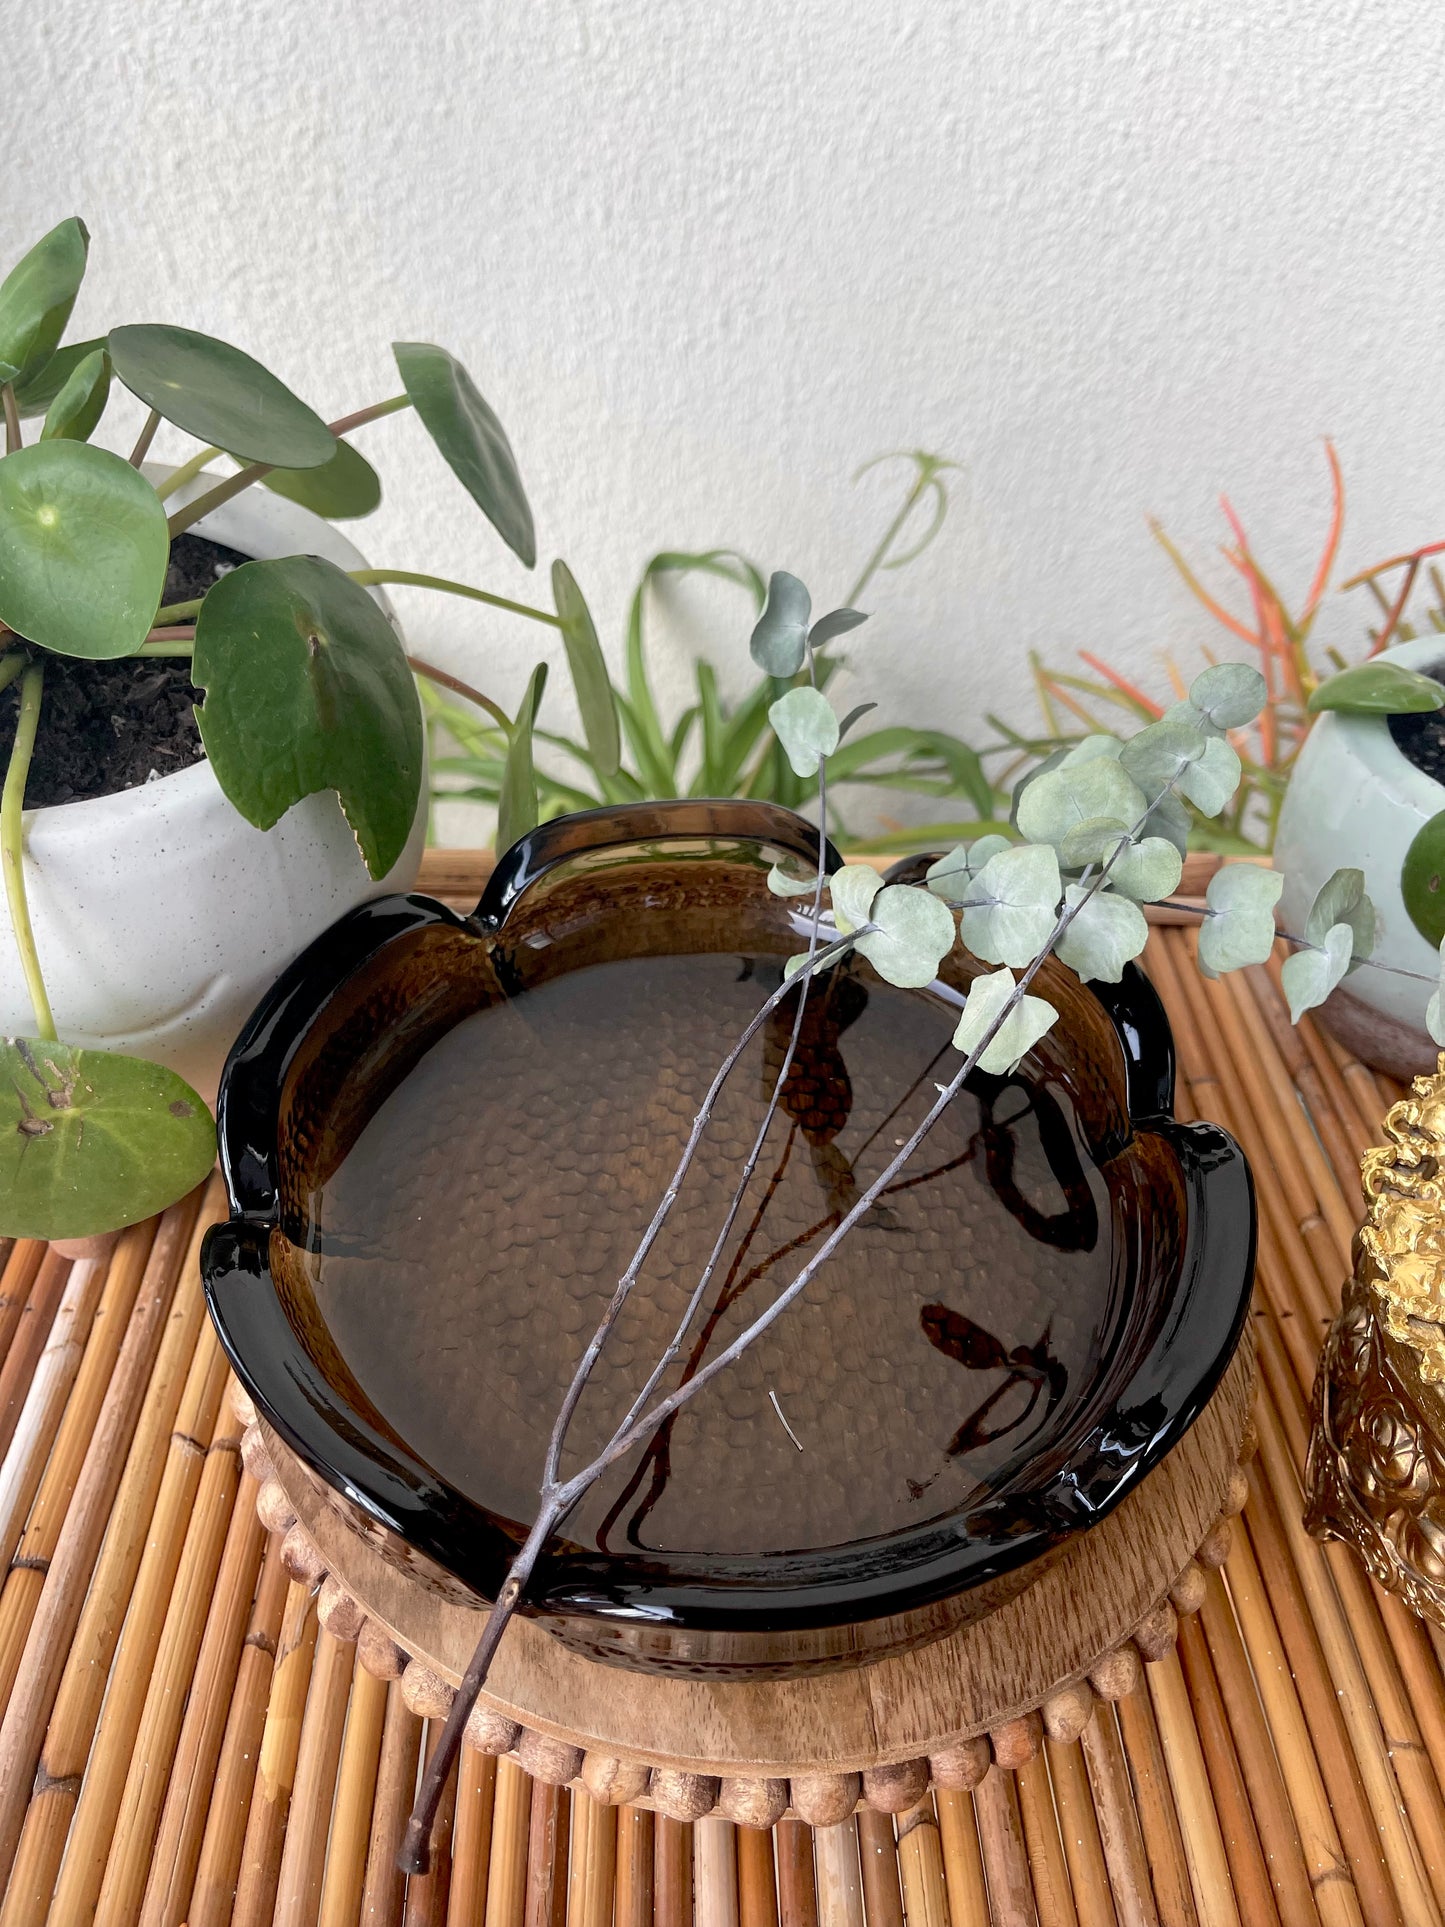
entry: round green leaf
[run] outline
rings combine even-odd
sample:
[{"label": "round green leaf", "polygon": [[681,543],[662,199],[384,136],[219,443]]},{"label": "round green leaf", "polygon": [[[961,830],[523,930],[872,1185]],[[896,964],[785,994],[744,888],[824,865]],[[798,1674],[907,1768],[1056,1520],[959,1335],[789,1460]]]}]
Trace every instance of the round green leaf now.
[{"label": "round green leaf", "polygon": [[821,762],[838,748],[840,724],[831,704],[821,691],[809,686],[799,686],[788,691],[769,707],[769,720],[788,757],[791,767],[799,777],[815,775]]},{"label": "round green leaf", "polygon": [[1074,869],[1101,863],[1111,857],[1120,843],[1127,840],[1130,826],[1118,817],[1101,816],[1088,819],[1070,830],[1059,846],[1059,859],[1065,868]]},{"label": "round green leaf", "polygon": [[1206,736],[1186,721],[1170,717],[1146,726],[1124,744],[1120,756],[1122,766],[1151,801],[1180,780],[1188,768],[1202,759],[1208,746]]},{"label": "round green leaf", "polygon": [[371,876],[381,877],[395,864],[411,832],[421,785],[423,728],[416,688],[398,637],[375,601],[342,571],[321,558],[297,556],[245,564],[222,577],[208,593],[198,615],[192,678],[207,694],[196,712],[202,740],[222,789],[246,820],[265,830],[302,798],[317,791],[336,790]]},{"label": "round green leaf", "polygon": [[766,601],[750,638],[750,652],[755,663],[767,674],[780,679],[791,678],[802,666],[807,654],[811,600],[807,587],[797,578],[785,571],[776,571],[770,577]]},{"label": "round green leaf", "polygon": [[16,400],[22,419],[44,415],[74,371],[90,355],[107,347],[103,337],[66,345],[58,349],[38,367],[34,374],[15,384]]},{"label": "round green leaf", "polygon": [[1445,705],[1445,685],[1398,663],[1378,660],[1355,665],[1327,679],[1311,694],[1307,706],[1311,714],[1331,710],[1349,714],[1382,715],[1432,712]]},{"label": "round green leaf", "polygon": [[1084,762],[1056,768],[1032,780],[1019,797],[1017,814],[1018,828],[1026,840],[1061,845],[1074,828],[1101,817],[1133,825],[1146,811],[1146,798],[1119,762],[1102,753]]},{"label": "round green leaf", "polygon": [[769,892],[781,898],[798,898],[815,895],[817,889],[817,876],[793,877],[779,865],[775,864],[769,870],[767,881]]},{"label": "round green leaf", "polygon": [[215,1159],[215,1133],[210,1113],[195,1092],[170,1070],[140,1059],[37,1040],[0,1038],[0,1235],[45,1239],[87,1237],[143,1220],[176,1201],[206,1177]]},{"label": "round green leaf", "polygon": [[0,285],[0,382],[24,382],[33,377],[53,354],[68,320],[85,271],[89,234],[83,222],[72,216],[47,233],[15,266]]},{"label": "round green leaf", "polygon": [[1208,976],[1267,961],[1275,941],[1274,907],[1282,891],[1285,878],[1279,873],[1249,863],[1223,865],[1210,881],[1205,895],[1209,913],[1200,929],[1198,955],[1201,970]]},{"label": "round green leaf", "polygon": [[31,445],[0,460],[0,618],[20,635],[59,654],[98,659],[129,655],[141,644],[151,626],[164,586],[170,544],[165,513],[151,486],[121,457],[78,441],[56,439]]},{"label": "round green leaf", "polygon": [[507,544],[529,569],[536,563],[534,524],[511,447],[502,425],[461,364],[443,348],[425,343],[393,343],[393,351],[407,395],[441,454]]},{"label": "round green leaf", "polygon": [[595,768],[602,776],[614,776],[620,767],[621,749],[616,698],[589,609],[567,564],[559,558],[552,565],[552,590],[583,727]]},{"label": "round green leaf", "polygon": [[1212,817],[1220,812],[1236,791],[1242,776],[1242,766],[1238,755],[1230,744],[1221,737],[1211,736],[1205,739],[1204,753],[1196,760],[1191,760],[1181,771],[1178,781],[1180,791],[1202,814]]},{"label": "round green leaf", "polygon": [[1323,1004],[1344,977],[1350,966],[1353,948],[1353,932],[1348,924],[1340,923],[1328,930],[1319,946],[1297,951],[1286,960],[1281,972],[1281,984],[1289,1003],[1291,1023],[1297,1023],[1305,1011]]},{"label": "round green leaf", "polygon": [[1445,810],[1429,819],[1417,833],[1406,852],[1401,871],[1401,889],[1405,906],[1415,926],[1432,945],[1438,945],[1445,936]]},{"label": "round green leaf", "polygon": [[319,416],[264,366],[236,347],[195,331],[163,324],[138,324],[112,329],[107,340],[115,371],[122,383],[167,421],[247,462],[262,462],[285,468],[316,468],[333,460],[337,442]]},{"label": "round green leaf", "polygon": [[1071,883],[1066,894],[1069,908],[1079,907],[1060,940],[1055,954],[1084,981],[1095,980],[1116,983],[1121,979],[1124,965],[1143,952],[1148,936],[1148,924],[1137,903],[1101,887],[1090,894],[1088,887]]},{"label": "round green leaf", "polygon": [[968,891],[969,899],[987,899],[963,910],[960,932],[964,945],[983,961],[1020,968],[1031,962],[1046,945],[1055,925],[1061,885],[1057,856],[1051,846],[1026,844],[997,852],[975,877]]},{"label": "round green leaf", "polygon": [[878,927],[859,937],[857,947],[885,980],[900,987],[919,988],[932,983],[942,960],[953,946],[955,935],[953,915],[945,904],[925,889],[904,885],[887,885],[880,889],[870,906],[869,919]]},{"label": "round green leaf", "polygon": [[110,389],[111,369],[109,357],[104,348],[95,351],[77,364],[48,409],[41,433],[40,440],[63,439],[87,441],[104,412]]},{"label": "round green leaf", "polygon": [[1439,957],[1440,976],[1436,988],[1428,1000],[1426,1010],[1426,1028],[1433,1040],[1445,1048],[1445,941],[1441,942]]},{"label": "round green leaf", "polygon": [[996,832],[977,839],[972,845],[959,845],[930,865],[925,874],[926,887],[947,902],[957,903],[969,895],[971,882],[995,855],[1015,847],[1009,838]]},{"label": "round green leaf", "polygon": [[1149,836],[1120,850],[1108,871],[1108,882],[1111,889],[1138,902],[1156,902],[1171,895],[1178,888],[1182,874],[1182,856],[1173,843],[1163,837]]},{"label": "round green leaf", "polygon": [[846,864],[829,877],[829,887],[836,926],[843,935],[850,935],[870,921],[872,907],[883,886],[878,872],[868,864]]},{"label": "round green leaf", "polygon": [[[1007,1075],[1056,1023],[1058,1012],[1045,1000],[1026,994],[1018,997],[979,1056],[976,1067],[992,1075]],[[1017,993],[1015,980],[1009,968],[974,978],[953,1037],[954,1046],[966,1056],[973,1053]]]},{"label": "round green leaf", "polygon": [[1224,731],[1245,726],[1259,715],[1267,699],[1267,685],[1261,673],[1251,665],[1240,663],[1220,663],[1207,668],[1191,683],[1188,701],[1213,730]]},{"label": "round green leaf", "polygon": [[274,468],[261,479],[268,488],[330,521],[357,519],[371,514],[383,499],[380,478],[367,460],[346,440],[337,439],[333,456],[318,467],[298,469]]},{"label": "round green leaf", "polygon": [[1123,743],[1120,739],[1107,733],[1093,733],[1084,737],[1063,752],[1061,758],[1061,766],[1073,767],[1101,758],[1118,761],[1122,753]]},{"label": "round green leaf", "polygon": [[1351,968],[1367,960],[1374,949],[1377,921],[1374,906],[1366,894],[1364,872],[1358,868],[1341,868],[1334,871],[1319,891],[1308,915],[1304,934],[1307,944],[1322,944],[1328,932],[1339,924],[1347,925],[1353,934]]}]

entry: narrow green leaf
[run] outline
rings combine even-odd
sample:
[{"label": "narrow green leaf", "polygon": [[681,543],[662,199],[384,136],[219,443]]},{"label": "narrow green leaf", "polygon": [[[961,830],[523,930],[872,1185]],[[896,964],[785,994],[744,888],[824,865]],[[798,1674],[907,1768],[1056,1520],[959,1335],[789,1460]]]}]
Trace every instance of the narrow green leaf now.
[{"label": "narrow green leaf", "polygon": [[59,654],[102,660],[132,654],[150,630],[164,586],[170,544],[165,513],[150,484],[122,458],[83,442],[57,439],[32,444],[0,460],[0,618],[20,635]]},{"label": "narrow green leaf", "polygon": [[779,679],[789,678],[802,668],[807,652],[811,599],[805,585],[796,577],[784,571],[775,571],[770,578],[766,602],[751,635],[750,652],[755,663],[768,674]]},{"label": "narrow green leaf", "polygon": [[1398,663],[1378,660],[1354,665],[1323,681],[1310,696],[1307,707],[1312,714],[1332,710],[1347,714],[1380,715],[1423,713],[1438,710],[1445,704],[1445,685]]},{"label": "narrow green leaf", "polygon": [[422,771],[423,726],[415,684],[396,632],[370,595],[333,564],[314,556],[246,562],[221,578],[205,597],[197,622],[192,676],[207,694],[195,713],[206,752],[224,793],[247,820],[265,830],[309,793],[336,790],[371,876],[380,877],[392,868],[406,844],[416,812]]},{"label": "narrow green leaf", "polygon": [[117,377],[130,390],[165,419],[246,462],[263,462],[286,468],[315,468],[332,460],[337,441],[320,417],[262,364],[234,346],[195,331],[163,324],[138,324],[112,329],[106,340]]},{"label": "narrow green leaf", "polygon": [[532,747],[533,732],[547,677],[547,666],[539,663],[533,672],[514,724],[503,776],[498,808],[496,846],[499,854],[504,853],[522,836],[535,827],[538,821],[538,799]]},{"label": "narrow green leaf", "polygon": [[171,1071],[136,1058],[33,1039],[0,1038],[0,1235],[47,1239],[88,1237],[143,1220],[184,1196],[206,1177],[215,1158],[215,1133],[210,1113],[195,1091]]},{"label": "narrow green leaf", "polygon": [[848,608],[840,608],[826,614],[813,624],[808,636],[809,645],[815,650],[820,649],[838,637],[853,630],[868,620],[867,614]]},{"label": "narrow green leaf", "polygon": [[[606,777],[615,774],[620,765],[620,741],[616,700],[593,621],[581,591],[565,562],[558,558],[552,565],[552,590],[588,749],[598,771]],[[675,766],[687,733],[683,728],[670,747]]]},{"label": "narrow green leaf", "polygon": [[26,384],[33,379],[55,351],[66,326],[85,272],[89,238],[84,222],[73,216],[58,224],[28,251],[0,284],[0,383]]},{"label": "narrow green leaf", "polygon": [[104,412],[110,389],[111,369],[108,353],[101,349],[84,358],[75,368],[49,407],[41,432],[40,440],[65,439],[87,442]]},{"label": "narrow green leaf", "polygon": [[501,422],[481,394],[466,369],[445,349],[431,344],[397,342],[392,347],[405,389],[418,415],[445,460],[506,543],[529,569],[536,561],[534,522],[512,449]]}]

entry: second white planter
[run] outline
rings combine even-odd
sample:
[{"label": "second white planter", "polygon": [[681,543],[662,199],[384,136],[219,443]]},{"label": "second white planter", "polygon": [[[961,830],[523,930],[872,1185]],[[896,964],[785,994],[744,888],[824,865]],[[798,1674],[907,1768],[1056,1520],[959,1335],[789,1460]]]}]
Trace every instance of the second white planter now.
[{"label": "second white planter", "polygon": [[[230,1043],[263,991],[299,952],[344,912],[371,897],[409,889],[415,879],[426,834],[426,781],[406,850],[386,878],[371,880],[334,791],[307,797],[268,832],[258,831],[238,816],[204,760],[182,771],[109,796],[25,813],[26,876],[38,951],[58,1029],[67,1042],[127,1052],[171,1066],[210,1101]],[[258,559],[294,554],[317,554],[348,570],[367,566],[348,538],[310,512],[264,489],[254,488],[195,523],[193,532]],[[34,1026],[12,933],[0,917],[0,1034],[31,1034]],[[184,503],[210,484],[197,480],[173,499]],[[395,624],[385,597],[376,597]]]},{"label": "second white planter", "polygon": [[[1405,855],[1422,826],[1445,807],[1445,787],[1412,764],[1395,743],[1386,719],[1326,712],[1314,724],[1294,767],[1280,816],[1274,860],[1286,879],[1280,906],[1281,927],[1298,935],[1320,887],[1337,867],[1361,868],[1378,919],[1374,961],[1354,970],[1319,1013],[1328,1028],[1358,1057],[1402,1080],[1433,1069],[1438,1051],[1424,1028],[1424,1009],[1440,967],[1438,952],[1417,929],[1405,907],[1400,880]],[[1445,662],[1445,636],[1429,636],[1390,648],[1381,659],[1430,673]]]}]

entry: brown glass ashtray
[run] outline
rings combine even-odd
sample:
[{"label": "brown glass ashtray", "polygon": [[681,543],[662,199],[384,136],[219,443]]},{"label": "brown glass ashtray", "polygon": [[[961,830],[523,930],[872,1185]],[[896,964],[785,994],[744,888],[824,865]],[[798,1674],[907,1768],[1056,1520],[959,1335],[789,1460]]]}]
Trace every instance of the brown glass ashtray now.
[{"label": "brown glass ashtray", "polygon": [[[683,802],[593,811],[547,824],[507,853],[471,919],[415,895],[366,905],[330,930],[281,978],[236,1045],[222,1083],[218,1122],[233,1215],[205,1243],[205,1288],[227,1351],[264,1417],[375,1540],[430,1581],[492,1597],[532,1515],[546,1438],[574,1365],[667,1182],[711,1074],[807,938],[804,911],[766,889],[772,862],[818,856],[815,830],[771,805]],[[1090,989],[1052,963],[1039,980],[1062,1019],[1012,1076],[977,1076],[875,1207],[767,1336],[585,1497],[536,1572],[528,1609],[572,1645],[629,1663],[701,1673],[813,1668],[920,1643],[1017,1593],[1065,1539],[1108,1513],[1183,1435],[1219,1381],[1242,1331],[1254,1258],[1254,1200],[1244,1156],[1220,1129],[1172,1119],[1173,1054],[1163,1009],[1141,972]],[[814,982],[793,1067],[708,1308],[679,1364],[693,1372],[782,1288],[907,1135],[948,1075],[958,1008],[976,966],[956,953],[927,991],[896,990],[853,957]],[[712,1242],[791,1034],[796,993],[781,1002],[726,1086],[701,1152],[573,1422],[571,1465],[603,1442],[660,1355]]]}]

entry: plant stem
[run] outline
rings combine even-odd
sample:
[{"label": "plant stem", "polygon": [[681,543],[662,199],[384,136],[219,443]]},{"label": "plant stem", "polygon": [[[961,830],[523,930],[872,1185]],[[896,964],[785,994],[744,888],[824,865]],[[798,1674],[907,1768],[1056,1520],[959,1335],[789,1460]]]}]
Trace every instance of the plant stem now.
[{"label": "plant stem", "polygon": [[469,599],[558,628],[562,627],[560,618],[556,615],[453,580],[415,572],[380,569],[365,569],[348,572],[352,580],[364,586],[388,584],[431,588],[438,591]]},{"label": "plant stem", "polygon": [[848,606],[854,606],[868,584],[882,566],[894,542],[906,524],[923,493],[932,484],[934,471],[920,461],[914,483],[903,502],[846,598]]},{"label": "plant stem", "polygon": [[151,409],[148,413],[129,458],[130,465],[139,469],[149,451],[162,418],[157,410]]},{"label": "plant stem", "polygon": [[37,661],[24,666],[14,740],[0,800],[0,854],[12,928],[40,1039],[54,1042],[57,1035],[34,940],[24,879],[23,826],[24,793],[38,725],[43,684],[43,665]]},{"label": "plant stem", "polygon": [[210,461],[226,452],[218,446],[212,445],[202,449],[172,470],[163,482],[157,485],[156,494],[161,501],[165,500],[185,483],[201,473]]},{"label": "plant stem", "polygon": [[174,512],[168,519],[169,532],[172,538],[270,472],[275,464],[254,463],[243,468],[191,502]]},{"label": "plant stem", "polygon": [[189,600],[163,606],[157,610],[154,621],[157,626],[175,623],[194,618],[199,615],[204,598],[196,598]]},{"label": "plant stem", "polygon": [[340,437],[355,428],[397,412],[412,405],[410,396],[404,393],[388,400],[365,407],[327,424],[334,436]]},{"label": "plant stem", "polygon": [[417,657],[408,655],[407,661],[413,672],[460,695],[492,716],[504,730],[510,732],[512,725],[505,712],[493,700],[455,676]]},{"label": "plant stem", "polygon": [[0,399],[3,403],[6,432],[6,453],[13,453],[23,445],[23,434],[18,404],[12,383],[6,382],[0,390]]},{"label": "plant stem", "polygon": [[[565,1435],[590,1373],[677,1198],[710,1119],[719,1094],[741,1056],[766,1019],[792,988],[792,979],[785,979],[758,1009],[718,1069],[698,1111],[674,1174],[629,1264],[618,1281],[604,1314],[576,1369],[558,1413],[548,1445],[544,1473],[544,1485],[550,1485],[556,1478]],[[854,943],[851,936],[814,953],[810,971],[832,962]]]}]

